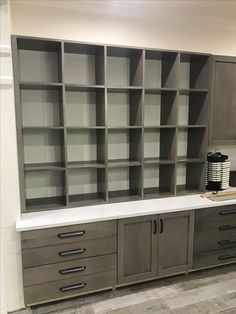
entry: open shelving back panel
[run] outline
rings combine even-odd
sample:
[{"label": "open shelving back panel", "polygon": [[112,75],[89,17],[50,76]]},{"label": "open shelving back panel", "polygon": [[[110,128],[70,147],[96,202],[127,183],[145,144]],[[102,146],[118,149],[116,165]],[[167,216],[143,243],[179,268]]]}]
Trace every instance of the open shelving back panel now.
[{"label": "open shelving back panel", "polygon": [[161,197],[203,191],[205,183],[205,160],[206,156],[209,96],[209,55],[194,53],[92,44],[16,36],[12,36],[14,74],[15,80],[17,131],[21,196],[21,203],[23,212],[137,199]]}]

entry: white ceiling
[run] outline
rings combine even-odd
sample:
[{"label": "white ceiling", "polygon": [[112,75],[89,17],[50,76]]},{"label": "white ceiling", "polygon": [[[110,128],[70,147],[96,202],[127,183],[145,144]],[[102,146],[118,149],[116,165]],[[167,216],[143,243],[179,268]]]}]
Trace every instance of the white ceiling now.
[{"label": "white ceiling", "polygon": [[93,13],[107,15],[117,17],[117,16],[142,20],[147,20],[154,23],[158,20],[184,24],[192,24],[210,27],[219,26],[223,29],[236,29],[236,0],[151,0],[153,1],[147,0],[10,0],[10,2],[21,3],[25,5],[49,7],[57,9],[69,10],[87,13]]}]

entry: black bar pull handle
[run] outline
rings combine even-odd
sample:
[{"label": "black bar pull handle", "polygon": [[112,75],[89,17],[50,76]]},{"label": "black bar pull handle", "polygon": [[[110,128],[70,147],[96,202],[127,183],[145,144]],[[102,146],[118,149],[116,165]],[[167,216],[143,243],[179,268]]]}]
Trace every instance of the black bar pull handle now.
[{"label": "black bar pull handle", "polygon": [[85,234],[85,231],[74,231],[76,232],[71,232],[63,233],[56,235],[60,238],[65,238],[74,237],[81,236]]},{"label": "black bar pull handle", "polygon": [[81,266],[79,267],[71,268],[60,270],[59,271],[60,274],[63,275],[69,274],[73,273],[80,272],[84,271],[86,268],[86,266]]},{"label": "black bar pull handle", "polygon": [[236,240],[221,240],[223,241],[218,241],[218,244],[221,245],[225,245],[232,244],[236,243]]},{"label": "black bar pull handle", "polygon": [[223,255],[218,257],[217,256],[218,260],[226,260],[236,258],[236,255]]},{"label": "black bar pull handle", "polygon": [[60,288],[60,291],[65,292],[78,289],[84,288],[86,285],[86,284],[84,281],[83,283],[79,283],[74,285],[66,286]]},{"label": "black bar pull handle", "polygon": [[62,256],[66,256],[78,254],[84,253],[86,249],[85,248],[81,249],[81,248],[79,249],[64,251],[59,252],[58,255]]},{"label": "black bar pull handle", "polygon": [[226,230],[235,229],[236,227],[236,225],[225,225],[223,226],[219,226],[219,230],[224,231],[222,230]]},{"label": "black bar pull handle", "polygon": [[163,219],[160,219],[160,233],[163,233],[164,227],[164,223]]},{"label": "black bar pull handle", "polygon": [[154,223],[154,232],[152,233],[157,234],[157,220],[155,219],[153,223]]},{"label": "black bar pull handle", "polygon": [[233,209],[229,210],[223,210],[218,213],[221,215],[227,215],[236,214],[236,209],[231,210]]}]

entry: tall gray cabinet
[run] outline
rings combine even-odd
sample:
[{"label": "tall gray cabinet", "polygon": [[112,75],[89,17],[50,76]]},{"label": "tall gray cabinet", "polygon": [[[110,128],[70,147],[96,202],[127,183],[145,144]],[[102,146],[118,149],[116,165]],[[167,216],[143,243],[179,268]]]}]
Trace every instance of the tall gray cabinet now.
[{"label": "tall gray cabinet", "polygon": [[209,55],[205,54],[92,44],[18,36],[12,36],[19,164],[21,195],[21,206],[23,212],[117,201],[159,197],[203,191],[205,186],[205,167],[207,135],[209,92]]}]

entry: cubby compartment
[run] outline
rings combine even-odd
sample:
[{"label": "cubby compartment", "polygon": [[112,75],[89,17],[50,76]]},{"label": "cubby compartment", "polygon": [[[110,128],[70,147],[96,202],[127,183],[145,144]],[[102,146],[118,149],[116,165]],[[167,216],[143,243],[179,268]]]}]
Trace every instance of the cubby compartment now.
[{"label": "cubby compartment", "polygon": [[189,194],[194,193],[198,193],[205,190],[205,163],[203,162],[198,162],[194,163],[188,162],[179,162],[177,165],[176,185],[177,187],[177,194],[183,195],[189,193]]},{"label": "cubby compartment", "polygon": [[106,201],[106,170],[99,168],[81,168],[79,169],[69,169],[68,174],[68,186],[69,200],[69,204],[74,205],[77,203],[79,205],[85,205],[93,203],[100,203]]},{"label": "cubby compartment", "polygon": [[91,85],[104,85],[105,61],[104,50],[104,46],[93,45],[89,45],[76,43],[72,43],[66,42],[64,45],[64,79],[66,84]]},{"label": "cubby compartment", "polygon": [[141,138],[142,134],[141,129],[124,129],[108,129],[108,166],[110,167],[114,166],[133,165],[137,165],[141,164],[142,148],[142,143]]},{"label": "cubby compartment", "polygon": [[190,127],[185,127],[179,128],[178,135],[178,144],[177,153],[178,161],[182,161],[180,162],[186,161],[190,161],[194,162],[203,161],[206,159],[206,144],[207,146],[206,140],[207,142],[206,133],[206,127],[192,127],[188,126]]},{"label": "cubby compartment", "polygon": [[118,127],[137,126],[141,127],[142,123],[142,90],[116,89],[108,89],[107,101],[107,105],[108,127]]},{"label": "cubby compartment", "polygon": [[207,55],[201,54],[181,53],[180,56],[180,76],[179,83],[180,89],[187,90],[189,89],[208,90],[209,82],[209,56]]},{"label": "cubby compartment", "polygon": [[48,169],[63,168],[65,163],[64,152],[64,141],[63,130],[51,128],[29,128],[31,127],[23,129],[24,154],[24,163],[25,170],[40,169]]},{"label": "cubby compartment", "polygon": [[146,50],[145,53],[145,74],[144,76],[145,88],[152,88],[156,89],[165,88],[178,88],[178,52],[166,52],[162,51]]},{"label": "cubby compartment", "polygon": [[58,127],[63,126],[63,113],[62,96],[62,92],[61,88],[49,89],[28,89],[22,88],[20,93],[21,97],[22,115],[22,121],[23,127]]},{"label": "cubby compartment", "polygon": [[167,126],[176,125],[177,100],[177,91],[146,90],[144,100],[144,126],[161,126],[159,125]]},{"label": "cubby compartment", "polygon": [[135,86],[142,86],[143,80],[143,50],[139,49],[122,48],[114,47],[107,47],[107,85],[110,86],[124,87]]},{"label": "cubby compartment", "polygon": [[65,186],[65,172],[60,170],[39,170],[35,171],[29,171],[25,172],[25,183],[26,195],[25,193],[26,201],[26,210],[43,210],[49,208],[47,207],[54,208],[58,208],[66,205]]},{"label": "cubby compartment", "polygon": [[174,195],[175,191],[175,165],[173,164],[163,164],[159,165],[155,164],[149,164],[144,166],[144,196],[147,197],[166,197],[172,195]]},{"label": "cubby compartment", "polygon": [[66,127],[86,127],[105,126],[105,92],[104,88],[85,88],[73,86],[66,86],[65,98],[66,118]]},{"label": "cubby compartment", "polygon": [[200,126],[202,125],[206,126],[208,122],[208,94],[207,92],[189,91],[191,92],[185,91],[180,91],[179,100],[179,110],[178,123],[180,126],[187,125],[196,125]]},{"label": "cubby compartment", "polygon": [[29,38],[18,38],[17,43],[19,63],[19,74],[20,82],[48,83],[56,83],[62,81],[62,71],[61,48],[61,42],[56,41],[38,40],[33,39]]},{"label": "cubby compartment", "polygon": [[151,163],[175,163],[176,143],[176,127],[172,128],[145,128],[144,133],[144,164]]},{"label": "cubby compartment", "polygon": [[113,167],[108,169],[108,201],[122,201],[140,198],[142,194],[141,179],[141,166],[128,166],[126,167]]},{"label": "cubby compartment", "polygon": [[105,130],[101,129],[93,129],[67,128],[67,152],[68,168],[84,168],[91,167],[100,168],[104,168],[105,166],[106,155],[105,150]]}]

